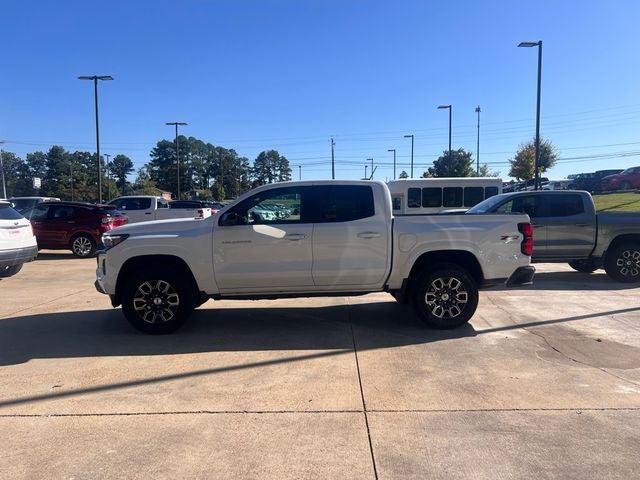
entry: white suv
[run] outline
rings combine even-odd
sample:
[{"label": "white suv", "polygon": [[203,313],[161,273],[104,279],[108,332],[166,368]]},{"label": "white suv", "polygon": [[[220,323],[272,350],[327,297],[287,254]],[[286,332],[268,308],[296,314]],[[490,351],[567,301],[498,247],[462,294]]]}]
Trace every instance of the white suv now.
[{"label": "white suv", "polygon": [[38,249],[36,239],[33,233],[30,222],[14,209],[8,201],[0,201],[0,278],[5,278],[14,275],[19,272],[25,262],[33,261],[37,255]]}]

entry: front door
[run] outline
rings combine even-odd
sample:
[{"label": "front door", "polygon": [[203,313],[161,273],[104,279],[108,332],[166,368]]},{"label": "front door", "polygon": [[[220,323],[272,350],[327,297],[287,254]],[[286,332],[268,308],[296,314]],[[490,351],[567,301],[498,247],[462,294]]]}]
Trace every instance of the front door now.
[{"label": "front door", "polygon": [[214,274],[221,293],[231,293],[235,291],[247,293],[248,289],[253,289],[257,292],[264,291],[291,291],[314,285],[311,274],[312,258],[313,224],[307,217],[311,214],[309,200],[310,187],[299,186],[276,188],[256,193],[227,212],[219,220],[213,232],[214,266]]}]

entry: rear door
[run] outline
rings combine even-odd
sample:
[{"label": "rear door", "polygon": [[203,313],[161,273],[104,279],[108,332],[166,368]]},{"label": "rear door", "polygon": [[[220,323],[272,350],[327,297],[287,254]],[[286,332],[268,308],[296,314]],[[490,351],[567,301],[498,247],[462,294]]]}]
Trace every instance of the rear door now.
[{"label": "rear door", "polygon": [[504,213],[524,213],[529,215],[533,229],[534,245],[533,258],[544,258],[547,254],[547,236],[546,209],[545,197],[541,195],[517,195],[500,205],[495,212]]},{"label": "rear door", "polygon": [[51,239],[52,239],[51,229],[49,227],[49,222],[48,220],[50,205],[46,204],[40,204],[23,213],[25,217],[30,220],[35,236],[36,236],[39,248],[48,248],[53,246]]},{"label": "rear door", "polygon": [[[213,239],[215,278],[222,293],[247,293],[249,289],[269,291],[289,291],[312,286],[313,282],[311,274],[313,222],[308,219],[311,215],[311,186],[296,186],[270,189],[256,193],[231,209],[218,220],[213,231]],[[288,213],[283,216],[276,216],[269,206],[276,204],[286,205]]]},{"label": "rear door", "polygon": [[336,286],[344,290],[363,286],[378,285],[384,282],[388,267],[391,227],[388,223],[384,205],[376,205],[374,200],[375,196],[371,185],[329,185],[314,187],[317,205],[316,210],[318,217],[315,224],[313,240],[313,260],[312,275],[316,286]]},{"label": "rear door", "polygon": [[71,237],[78,229],[81,225],[79,224],[80,220],[80,209],[76,207],[67,205],[51,205],[46,224],[46,229],[48,238],[47,242],[52,246],[64,247],[68,245]]},{"label": "rear door", "polygon": [[546,224],[547,234],[547,244],[545,256],[549,258],[587,257],[593,249],[596,241],[596,229],[593,211],[586,211],[583,196],[577,193],[561,193],[551,194],[545,195],[547,203],[547,217],[541,220]]}]

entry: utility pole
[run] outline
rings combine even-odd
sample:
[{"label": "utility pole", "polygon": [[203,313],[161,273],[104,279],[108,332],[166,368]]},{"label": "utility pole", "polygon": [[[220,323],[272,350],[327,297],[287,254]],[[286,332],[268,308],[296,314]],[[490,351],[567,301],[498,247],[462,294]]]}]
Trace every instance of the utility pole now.
[{"label": "utility pole", "polygon": [[368,179],[367,174],[368,165],[366,163],[365,165],[365,170],[364,179],[366,180]]},{"label": "utility pole", "polygon": [[335,179],[335,142],[332,136],[331,138],[331,145],[332,165],[332,179]]},{"label": "utility pole", "polygon": [[106,162],[105,166],[106,166],[107,187],[107,194],[108,200],[111,200],[110,189],[110,170],[109,165],[110,165],[109,161],[111,156],[110,154],[103,154],[106,158]]},{"label": "utility pole", "polygon": [[177,199],[180,200],[180,172],[179,151],[178,130],[178,126],[182,126],[189,125],[185,122],[166,122],[166,125],[175,126],[175,147],[176,151],[177,171]]},{"label": "utility pole", "polygon": [[74,201],[74,188],[73,169],[73,164],[70,164],[70,175],[71,193],[71,200]]},{"label": "utility pole", "polygon": [[366,159],[369,161],[370,159],[371,163],[371,179],[373,178],[374,170],[374,160],[375,159],[371,158]]},{"label": "utility pole", "polygon": [[297,166],[299,167],[299,179],[301,182],[302,177],[301,172],[301,165]]},{"label": "utility pole", "polygon": [[[2,180],[3,196],[2,198],[6,199],[7,197],[6,191],[5,176],[3,164],[3,153],[1,148],[0,151],[0,172],[2,176]],[[0,140],[0,144],[4,144],[5,142],[3,139],[1,142]]]},{"label": "utility pole", "polygon": [[477,165],[476,174],[479,175],[479,171],[480,165],[479,158],[480,130],[480,115],[481,109],[479,105],[478,105],[475,110],[477,114],[477,146],[476,157]]},{"label": "utility pole", "polygon": [[536,118],[535,158],[534,163],[534,190],[538,190],[540,187],[539,166],[540,162],[540,112],[541,90],[541,80],[542,58],[542,49],[543,43],[541,40],[537,42],[521,42],[517,47],[538,47],[538,58],[537,81],[537,95]]},{"label": "utility pole", "polygon": [[393,152],[393,178],[395,181],[396,177],[396,149],[388,149],[388,152]]},{"label": "utility pole", "polygon": [[410,135],[404,135],[404,138],[411,138],[411,171],[410,178],[413,178],[414,157],[414,135],[412,134]]}]

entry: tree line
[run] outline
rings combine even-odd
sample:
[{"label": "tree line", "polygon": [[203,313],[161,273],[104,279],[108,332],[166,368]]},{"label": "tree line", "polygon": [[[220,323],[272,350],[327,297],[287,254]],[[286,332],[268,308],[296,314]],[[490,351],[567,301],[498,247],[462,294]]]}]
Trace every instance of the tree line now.
[{"label": "tree line", "polygon": [[[181,198],[195,198],[221,200],[236,197],[257,186],[292,179],[289,161],[276,150],[264,150],[250,163],[248,158],[239,156],[235,150],[213,145],[193,137],[179,136],[180,186]],[[12,152],[3,152],[2,157],[7,196],[26,196],[37,195],[92,202],[98,200],[98,165],[95,153],[83,151],[70,152],[59,146],[53,146],[46,152],[39,151],[27,154],[23,160]],[[135,180],[131,182],[129,178],[135,171],[133,161],[124,154],[115,155],[110,162],[100,159],[103,200],[129,194],[157,194],[162,191],[178,193],[178,171],[174,141],[160,140],[150,152],[150,160],[136,172]],[[485,163],[476,171],[471,153],[461,149],[446,151],[422,174],[420,178],[441,177],[498,176],[500,172],[492,171]],[[535,152],[534,141],[521,145],[515,156],[510,160],[509,176],[522,180],[533,179]],[[548,141],[542,141],[540,148],[540,172],[545,172],[555,164],[558,156],[554,146]],[[34,189],[33,178],[41,178],[41,189]],[[408,175],[404,170],[399,177],[407,179]]]},{"label": "tree line", "polygon": [[[179,136],[180,183],[181,198],[192,198],[221,200],[238,196],[255,187],[263,184],[291,180],[291,171],[288,160],[275,150],[267,150],[260,153],[251,165],[247,157],[240,157],[235,150],[213,145],[192,137]],[[95,153],[83,151],[70,152],[59,146],[53,146],[46,152],[41,151],[30,153],[23,159],[10,152],[2,152],[7,196],[30,196],[34,195],[93,202],[99,199],[98,184],[98,165]],[[134,182],[128,180],[135,170],[132,160],[124,154],[116,154],[108,164],[104,157],[100,158],[103,200],[129,194],[157,194],[162,191],[178,193],[178,171],[174,141],[160,140],[150,152],[150,161],[137,170]],[[34,188],[33,178],[41,178],[41,185],[39,189]]]}]

